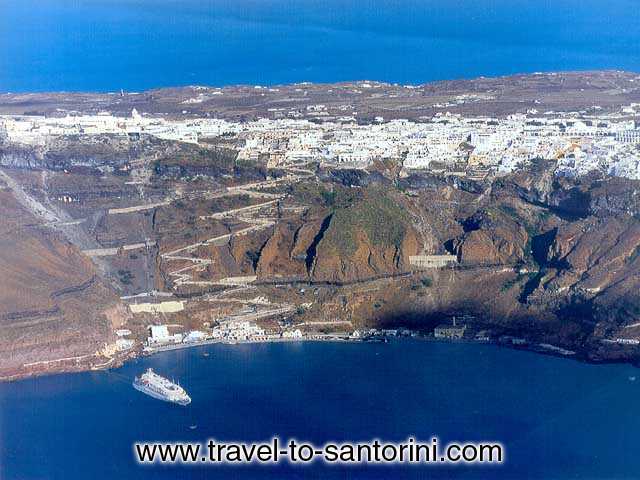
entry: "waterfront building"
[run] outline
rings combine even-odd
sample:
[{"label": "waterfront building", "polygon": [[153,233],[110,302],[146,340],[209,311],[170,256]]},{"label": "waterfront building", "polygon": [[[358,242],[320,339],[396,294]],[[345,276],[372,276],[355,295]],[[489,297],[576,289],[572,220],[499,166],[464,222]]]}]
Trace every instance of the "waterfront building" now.
[{"label": "waterfront building", "polygon": [[172,335],[169,334],[168,327],[165,325],[153,325],[149,327],[150,336],[148,337],[147,344],[150,346],[155,346],[182,342],[183,338],[182,334],[179,333]]},{"label": "waterfront building", "polygon": [[456,325],[455,320],[453,324],[442,324],[437,326],[434,330],[434,337],[440,339],[462,339],[466,331],[466,325]]}]

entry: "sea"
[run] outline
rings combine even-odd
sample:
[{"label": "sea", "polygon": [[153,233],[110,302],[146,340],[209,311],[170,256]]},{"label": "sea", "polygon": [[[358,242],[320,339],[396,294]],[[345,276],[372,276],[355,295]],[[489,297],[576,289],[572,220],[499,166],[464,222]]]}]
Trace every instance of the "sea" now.
[{"label": "sea", "polygon": [[[403,478],[592,479],[639,478],[640,408],[640,374],[631,365],[595,365],[488,345],[426,342],[406,339],[387,344],[314,342],[212,346],[168,352],[136,360],[117,370],[52,376],[0,384],[0,479],[30,480],[258,478],[389,479]],[[333,82],[365,79],[415,85],[429,81],[545,71],[611,69],[640,71],[640,9],[634,0],[0,0],[0,92],[87,91],[134,91],[179,85],[270,85],[297,82]],[[443,444],[452,441],[498,441],[504,443],[506,462],[499,466],[418,467],[297,465],[227,467],[215,466],[138,466],[131,445],[137,441],[262,441],[276,436],[321,444],[330,441],[401,441],[411,436],[424,440],[437,436]],[[132,379],[149,367],[182,383],[194,400],[186,408],[155,400],[131,388]]]},{"label": "sea", "polygon": [[[616,479],[640,477],[640,466],[636,447],[640,441],[640,372],[631,365],[617,364],[596,365],[486,344],[436,342],[412,339],[396,339],[387,344],[356,342],[299,342],[225,345],[219,344],[161,353],[138,359],[116,370],[49,376],[0,384],[0,479],[32,479],[91,480],[108,479],[252,479],[256,478],[331,479],[477,478],[482,479]],[[441,442],[498,441],[504,445],[505,462],[501,465],[440,466],[329,465],[324,463],[234,466],[140,465],[134,460],[134,441],[203,442],[211,438],[223,442],[267,441],[275,435],[283,440],[291,438],[320,445],[327,442],[402,441],[410,437],[428,441],[437,436]],[[193,398],[188,407],[158,401],[132,388],[131,381],[148,367],[180,382]]]},{"label": "sea", "polygon": [[297,82],[330,82],[368,79],[416,85],[427,81],[543,71],[613,69],[640,71],[640,10],[636,0],[0,0],[0,92],[69,91],[136,91],[165,86],[250,84],[267,85]]}]

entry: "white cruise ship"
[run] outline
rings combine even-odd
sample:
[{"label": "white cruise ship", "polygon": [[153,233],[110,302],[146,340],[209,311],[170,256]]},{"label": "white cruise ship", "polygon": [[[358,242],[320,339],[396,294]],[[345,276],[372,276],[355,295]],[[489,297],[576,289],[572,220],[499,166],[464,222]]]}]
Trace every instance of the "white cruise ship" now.
[{"label": "white cruise ship", "polygon": [[133,384],[134,388],[154,398],[182,405],[188,405],[192,400],[183,388],[167,379],[157,374],[150,368],[146,372],[139,377],[135,377]]}]

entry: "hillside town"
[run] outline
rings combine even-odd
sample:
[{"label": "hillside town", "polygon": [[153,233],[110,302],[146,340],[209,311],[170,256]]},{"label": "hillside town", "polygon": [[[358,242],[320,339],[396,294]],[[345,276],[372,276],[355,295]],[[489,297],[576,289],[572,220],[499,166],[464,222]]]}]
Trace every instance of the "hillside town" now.
[{"label": "hillside town", "polygon": [[13,143],[44,146],[54,137],[86,135],[119,135],[135,142],[145,135],[164,140],[204,145],[223,145],[238,151],[237,160],[264,160],[270,168],[298,165],[314,162],[333,167],[365,168],[376,160],[392,159],[401,162],[405,169],[424,169],[443,174],[475,177],[512,172],[538,158],[557,161],[557,174],[567,176],[579,176],[594,170],[610,175],[636,179],[640,178],[640,103],[621,107],[619,113],[599,115],[597,105],[586,111],[565,113],[529,111],[525,114],[512,114],[499,119],[486,116],[468,117],[444,111],[418,122],[377,117],[373,123],[359,124],[354,111],[342,117],[327,117],[325,105],[310,105],[303,113],[298,110],[288,112],[288,118],[238,122],[207,118],[185,119],[171,119],[142,115],[134,109],[130,117],[117,117],[105,111],[96,115],[70,115],[55,117],[21,115],[0,117],[0,138]]},{"label": "hillside town", "polygon": [[[43,257],[61,260],[37,263],[32,277],[15,276],[4,292],[7,318],[28,319],[45,339],[58,334],[51,317],[75,322],[89,334],[66,340],[65,349],[52,353],[46,343],[37,358],[25,340],[23,357],[15,357],[7,375],[68,369],[111,367],[138,355],[218,343],[325,341],[384,341],[396,331],[427,340],[492,342],[554,354],[613,360],[635,356],[640,333],[635,294],[640,256],[637,246],[637,182],[640,178],[640,104],[632,94],[603,91],[598,79],[560,90],[565,93],[598,87],[589,100],[558,100],[552,76],[520,102],[499,93],[506,83],[444,94],[439,89],[356,84],[336,86],[295,85],[276,89],[199,89],[192,87],[161,92],[82,98],[73,96],[5,97],[0,122],[0,205],[9,225],[4,232],[5,244],[25,246],[24,252],[5,249],[4,262],[12,268]],[[596,303],[588,317],[567,318],[563,305]],[[44,281],[49,293],[35,306],[24,292],[31,284],[40,289]],[[93,295],[91,302],[69,303],[77,295]],[[547,326],[549,317],[562,324],[561,334]],[[362,100],[352,90],[356,87],[369,96]],[[521,323],[524,318],[546,319],[536,323]],[[17,322],[12,338],[22,333]]]}]

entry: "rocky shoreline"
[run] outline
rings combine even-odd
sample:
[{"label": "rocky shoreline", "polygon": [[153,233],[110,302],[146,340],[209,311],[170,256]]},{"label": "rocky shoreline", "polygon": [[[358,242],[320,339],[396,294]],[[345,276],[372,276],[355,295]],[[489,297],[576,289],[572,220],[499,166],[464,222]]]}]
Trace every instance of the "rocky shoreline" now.
[{"label": "rocky shoreline", "polygon": [[214,340],[169,346],[144,352],[140,348],[118,357],[114,357],[110,360],[100,365],[78,365],[21,373],[0,377],[0,382],[12,382],[45,376],[117,369],[126,363],[141,357],[156,355],[168,351],[183,349],[199,348],[214,345],[236,345],[274,343],[318,342],[351,343],[399,341],[409,339],[432,343],[455,343],[488,345],[497,348],[504,348],[544,355],[596,365],[605,364],[629,364],[640,369],[640,357],[636,356],[622,359],[594,358],[591,351],[580,347],[575,351],[571,351],[555,346],[537,344],[524,339],[525,343],[517,344],[498,339],[489,340],[465,339],[441,339],[435,338],[431,335],[421,335],[419,331],[398,336],[379,336],[362,339],[351,338],[347,335],[330,335],[296,339],[276,338],[255,340],[251,339],[234,341]]}]

